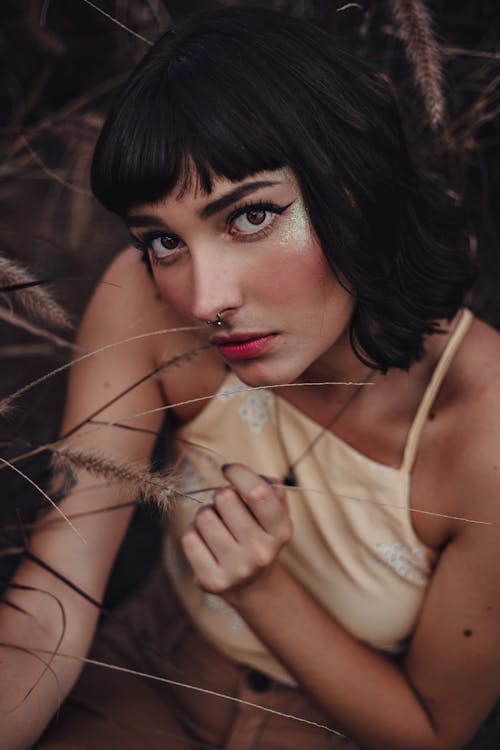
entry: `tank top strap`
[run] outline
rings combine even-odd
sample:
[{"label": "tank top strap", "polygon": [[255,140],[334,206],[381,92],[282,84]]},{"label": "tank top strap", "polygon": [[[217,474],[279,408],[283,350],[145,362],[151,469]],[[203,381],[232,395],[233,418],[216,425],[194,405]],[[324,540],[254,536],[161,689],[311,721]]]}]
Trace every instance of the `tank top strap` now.
[{"label": "tank top strap", "polygon": [[408,433],[402,463],[400,469],[410,474],[412,469],[418,448],[421,432],[433,403],[455,354],[467,332],[474,317],[470,310],[464,308],[459,321],[448,341],[435,368]]}]

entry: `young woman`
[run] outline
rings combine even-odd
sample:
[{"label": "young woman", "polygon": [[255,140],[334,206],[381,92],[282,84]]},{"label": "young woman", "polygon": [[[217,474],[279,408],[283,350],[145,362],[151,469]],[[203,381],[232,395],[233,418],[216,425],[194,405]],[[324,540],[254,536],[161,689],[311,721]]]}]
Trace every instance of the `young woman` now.
[{"label": "young woman", "polygon": [[[207,11],[169,32],[156,44],[122,90],[101,134],[92,169],[96,197],[128,223],[136,246],[123,252],[107,271],[82,323],[78,342],[88,350],[130,338],[73,368],[63,434],[107,403],[98,418],[109,425],[78,430],[69,446],[146,466],[166,408],[175,415],[174,449],[184,483],[170,513],[164,560],[150,582],[99,635],[91,658],[170,680],[172,684],[88,665],[58,721],[50,726],[36,748],[118,747],[319,748],[346,747],[391,750],[453,750],[466,745],[498,698],[500,639],[498,413],[499,336],[462,306],[473,276],[467,256],[447,244],[427,188],[414,172],[388,86],[315,26],[262,9]],[[97,512],[121,500],[120,489],[100,486],[82,469],[75,489],[60,504],[66,514],[88,513],[76,521],[85,544],[65,524],[40,524],[29,551],[74,584],[77,590],[26,558],[17,573],[11,601],[36,619],[10,607],[1,611],[1,641],[18,643],[23,650],[3,649],[2,748],[32,746],[77,680],[94,635],[99,601],[132,511]],[[52,652],[57,644],[60,654],[37,683],[43,665],[28,652]],[[62,606],[66,617],[60,645]]]}]

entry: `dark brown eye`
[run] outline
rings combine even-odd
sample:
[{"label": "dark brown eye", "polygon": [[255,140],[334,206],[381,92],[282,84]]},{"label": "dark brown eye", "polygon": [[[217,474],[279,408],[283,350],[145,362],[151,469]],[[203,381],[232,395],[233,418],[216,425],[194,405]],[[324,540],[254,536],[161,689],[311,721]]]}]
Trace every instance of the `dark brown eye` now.
[{"label": "dark brown eye", "polygon": [[258,225],[262,224],[265,219],[266,215],[266,211],[262,209],[252,209],[246,212],[246,217],[249,222],[253,225]]},{"label": "dark brown eye", "polygon": [[160,239],[160,243],[165,249],[172,250],[176,248],[179,242],[177,238],[170,237],[167,235],[162,237],[158,239]]},{"label": "dark brown eye", "polygon": [[179,238],[168,235],[162,235],[156,237],[150,241],[150,247],[153,254],[156,259],[166,258],[173,251],[180,249],[181,243]]}]

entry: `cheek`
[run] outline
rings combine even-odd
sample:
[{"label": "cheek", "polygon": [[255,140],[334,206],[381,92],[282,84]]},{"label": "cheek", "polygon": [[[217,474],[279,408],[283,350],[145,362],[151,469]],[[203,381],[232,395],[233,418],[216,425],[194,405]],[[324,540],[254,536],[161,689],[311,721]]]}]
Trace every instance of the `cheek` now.
[{"label": "cheek", "polygon": [[159,291],[162,298],[172,305],[177,311],[185,315],[189,314],[191,301],[190,284],[182,275],[172,273],[170,268],[168,273],[163,269],[153,267],[153,276],[155,284]]},{"label": "cheek", "polygon": [[269,291],[277,294],[277,300],[287,297],[297,304],[308,301],[319,306],[323,301],[331,299],[338,289],[342,289],[327,261],[318,242],[310,236],[307,240],[287,243],[285,247],[279,243],[267,256],[266,269],[260,269],[259,282],[266,285]]}]

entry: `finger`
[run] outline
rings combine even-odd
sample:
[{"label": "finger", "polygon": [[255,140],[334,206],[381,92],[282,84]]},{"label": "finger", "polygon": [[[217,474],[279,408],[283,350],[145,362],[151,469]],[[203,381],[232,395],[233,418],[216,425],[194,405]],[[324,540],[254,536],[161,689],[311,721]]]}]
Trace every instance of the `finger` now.
[{"label": "finger", "polygon": [[207,506],[198,512],[194,520],[194,525],[197,531],[205,543],[220,566],[230,568],[232,562],[239,556],[240,552],[239,546],[237,541],[218,514],[213,506]]},{"label": "finger", "polygon": [[241,544],[247,545],[251,542],[256,542],[263,541],[266,536],[266,532],[240,496],[232,489],[224,489],[216,493],[214,500],[214,507],[233,537]]},{"label": "finger", "polygon": [[219,579],[221,571],[216,559],[195,527],[191,525],[181,538],[181,544],[185,555],[195,575],[195,581],[204,588],[208,589],[214,586]]},{"label": "finger", "polygon": [[282,478],[266,475],[259,475],[262,479],[272,486],[278,498],[287,509],[288,507],[287,497],[286,494],[286,490],[283,484]]},{"label": "finger", "polygon": [[283,541],[287,541],[291,532],[291,523],[285,499],[280,495],[280,491],[250,469],[242,464],[231,464],[223,467],[224,476],[230,481],[265,531]]}]

